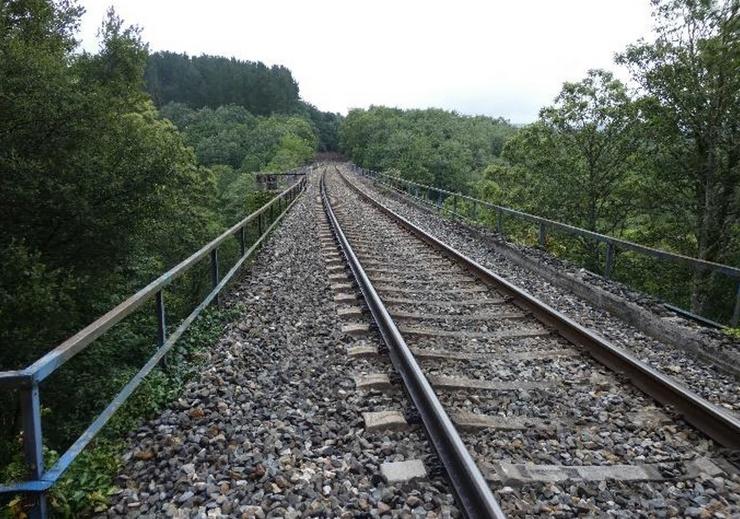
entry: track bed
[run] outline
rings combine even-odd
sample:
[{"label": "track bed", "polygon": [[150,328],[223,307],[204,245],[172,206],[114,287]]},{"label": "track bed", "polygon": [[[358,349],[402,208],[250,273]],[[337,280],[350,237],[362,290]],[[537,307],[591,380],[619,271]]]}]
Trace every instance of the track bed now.
[{"label": "track bed", "polygon": [[[468,267],[427,243],[353,189],[334,167],[326,167],[325,183],[330,203],[342,233],[465,444],[507,515],[632,515],[729,517],[740,513],[738,477],[729,452],[682,419],[678,413],[635,387],[632,381],[603,364],[560,329],[529,311],[526,304],[491,282],[485,282]],[[364,348],[360,381],[387,380],[388,392],[396,386],[391,364],[383,360],[384,348]],[[349,327],[356,326],[358,342],[375,333],[357,295],[343,306]],[[353,284],[343,284],[349,294]]]}]

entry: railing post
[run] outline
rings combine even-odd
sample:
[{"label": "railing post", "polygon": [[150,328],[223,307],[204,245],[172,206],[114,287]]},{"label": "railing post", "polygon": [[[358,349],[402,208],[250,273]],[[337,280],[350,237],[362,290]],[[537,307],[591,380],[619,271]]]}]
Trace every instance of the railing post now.
[{"label": "railing post", "polygon": [[443,203],[442,197],[442,193],[441,191],[437,191],[437,206],[439,210],[441,210]]},{"label": "railing post", "polygon": [[242,258],[245,254],[246,247],[245,230],[245,226],[243,225],[240,227],[239,234],[240,255]]},{"label": "railing post", "polygon": [[156,305],[157,327],[157,344],[160,348],[166,342],[166,320],[165,307],[163,295],[163,290],[159,290],[156,294]]},{"label": "railing post", "polygon": [[[166,327],[166,317],[163,290],[159,290],[156,294],[155,298],[157,323],[157,345],[160,349],[164,344],[167,338]],[[169,367],[168,358],[166,354],[162,359],[162,366],[166,371]]]},{"label": "railing post", "polygon": [[[210,254],[211,266],[211,273],[212,287],[215,289],[219,282],[219,262],[218,247],[213,248]],[[219,294],[215,294],[215,301],[217,305],[220,305],[220,299]]]},{"label": "railing post", "polygon": [[257,221],[258,219],[258,236],[262,236],[263,231],[262,230],[263,226],[262,219],[262,214],[264,213],[260,213],[258,216]]},{"label": "railing post", "polygon": [[544,249],[546,245],[546,233],[545,226],[544,222],[540,222],[539,225],[539,236],[538,243],[539,241],[539,246]]},{"label": "railing post", "polygon": [[740,323],[740,281],[738,281],[737,284],[736,296],[736,300],[734,309],[732,317],[730,323],[731,327],[737,327]]},{"label": "railing post", "polygon": [[474,200],[473,202],[472,211],[472,220],[475,221],[477,220],[477,201]]},{"label": "railing post", "polygon": [[454,194],[452,195],[453,199],[453,217],[456,215],[457,211],[457,198],[456,194]]},{"label": "railing post", "polygon": [[500,208],[496,208],[496,229],[497,233],[502,235],[503,237],[503,224],[502,226],[503,213]]},{"label": "railing post", "polygon": [[[23,418],[23,441],[25,460],[30,472],[30,479],[39,481],[44,471],[43,448],[41,422],[41,407],[38,383],[33,383],[30,388],[24,388],[20,390],[20,400]],[[45,493],[34,493],[29,496],[31,507],[29,514],[29,519],[46,519],[48,515],[48,507]]]},{"label": "railing post", "polygon": [[614,246],[612,242],[607,242],[606,257],[605,263],[604,278],[610,278],[612,273],[614,261]]}]

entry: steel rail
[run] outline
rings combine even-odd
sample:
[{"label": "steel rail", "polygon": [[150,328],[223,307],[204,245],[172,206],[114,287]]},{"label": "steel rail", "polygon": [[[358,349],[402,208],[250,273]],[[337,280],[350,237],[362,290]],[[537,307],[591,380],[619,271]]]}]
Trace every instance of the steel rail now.
[{"label": "steel rail", "polygon": [[399,223],[413,234],[459,263],[484,282],[512,298],[512,303],[528,312],[545,325],[554,329],[573,344],[583,347],[598,361],[607,367],[628,377],[633,384],[662,404],[672,406],[690,423],[723,446],[733,449],[740,449],[740,419],[710,402],[651,366],[641,361],[634,355],[616,346],[604,338],[589,330],[553,308],[431,235],[380,202],[338,172],[343,181],[364,199]]},{"label": "steel rail", "polygon": [[473,460],[446,412],[394,322],[378,295],[355,254],[334,213],[328,196],[322,174],[320,185],[321,196],[325,211],[336,238],[361,291],[369,309],[389,350],[392,362],[400,376],[407,391],[420,415],[427,434],[446,470],[460,506],[466,516],[472,519],[483,518],[496,518],[501,519],[505,517],[480,470]]}]

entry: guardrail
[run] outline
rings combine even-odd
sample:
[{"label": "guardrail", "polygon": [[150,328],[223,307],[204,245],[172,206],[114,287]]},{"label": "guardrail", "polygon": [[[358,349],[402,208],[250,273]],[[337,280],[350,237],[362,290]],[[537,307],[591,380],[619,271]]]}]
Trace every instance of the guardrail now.
[{"label": "guardrail", "polygon": [[[31,518],[46,518],[48,514],[45,493],[59,478],[170,349],[201,312],[214,300],[218,302],[220,292],[248,258],[252,255],[293,204],[305,186],[306,178],[303,174],[298,181],[186,259],[174,267],[23,370],[0,372],[0,390],[19,390],[22,418],[24,456],[31,477],[26,481],[0,486],[0,494],[31,494],[32,508],[29,514]],[[154,298],[157,323],[157,350],[97,417],[49,470],[44,469],[40,394],[40,383],[73,357],[84,350],[92,343],[133,312]],[[208,256],[210,260],[212,289],[203,300],[178,326],[171,334],[167,336],[164,288]],[[232,236],[237,239],[239,246],[239,259],[223,277],[219,271],[219,247]],[[246,226],[256,220],[258,228],[258,238],[248,249],[246,241]]]},{"label": "guardrail", "polygon": [[[740,268],[725,265],[649,247],[625,240],[605,235],[481,200],[462,194],[422,184],[376,171],[368,170],[352,164],[352,168],[355,172],[379,182],[395,190],[403,192],[429,205],[463,219],[468,219],[463,215],[457,212],[458,200],[463,200],[471,204],[471,211],[475,221],[479,206],[492,211],[495,216],[496,231],[503,235],[503,226],[504,216],[508,216],[538,225],[538,243],[543,249],[546,243],[548,229],[553,229],[592,240],[606,245],[605,263],[603,273],[607,279],[613,275],[616,249],[631,251],[665,261],[684,264],[698,271],[708,271],[726,276],[735,281],[736,287],[736,297],[730,325],[736,328],[740,321]],[[443,206],[446,198],[452,198],[452,209]],[[701,320],[706,320],[687,311],[678,309],[683,313]],[[426,192],[426,198],[419,196],[422,190]],[[437,201],[431,202],[433,192]]]}]

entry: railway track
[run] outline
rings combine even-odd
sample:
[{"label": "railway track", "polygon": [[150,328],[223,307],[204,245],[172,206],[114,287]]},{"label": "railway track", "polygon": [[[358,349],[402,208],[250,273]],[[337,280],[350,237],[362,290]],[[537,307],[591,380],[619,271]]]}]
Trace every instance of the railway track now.
[{"label": "railway track", "polygon": [[[606,501],[618,511],[637,502],[663,499],[677,489],[714,482],[738,493],[738,472],[727,455],[740,447],[740,422],[737,417],[707,402],[665,376],[568,319],[422,231],[377,202],[332,166],[325,169],[321,196],[339,248],[333,259],[339,311],[347,320],[347,332],[359,338],[349,354],[377,359],[377,372],[357,376],[357,387],[387,388],[400,378],[443,464],[463,510],[471,518],[555,513],[561,515],[598,514],[593,502]],[[382,337],[395,370],[383,363],[385,349],[366,345],[361,336],[376,333]],[[713,504],[719,517],[738,513],[740,503],[723,499]],[[668,517],[674,512],[691,516],[691,510],[678,499],[665,505]],[[368,326],[367,313],[374,321]]]}]

